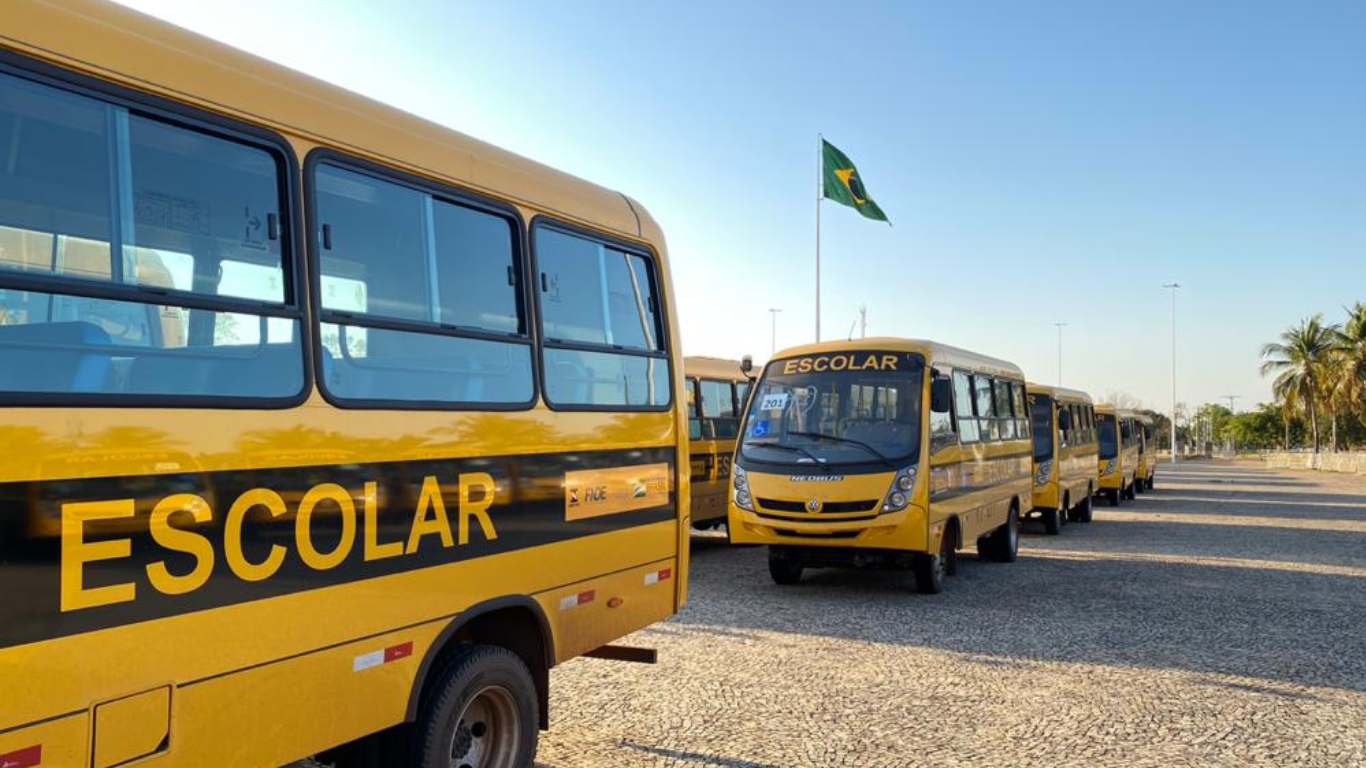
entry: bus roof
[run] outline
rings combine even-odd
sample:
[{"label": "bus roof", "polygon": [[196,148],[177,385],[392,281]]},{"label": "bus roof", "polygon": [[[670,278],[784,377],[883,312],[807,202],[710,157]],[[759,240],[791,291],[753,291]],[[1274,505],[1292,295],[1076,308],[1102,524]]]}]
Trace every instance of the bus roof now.
[{"label": "bus roof", "polygon": [[0,45],[78,70],[97,71],[100,76],[138,90],[169,93],[173,98],[336,148],[407,171],[551,213],[632,238],[662,242],[661,231],[647,212],[630,198],[400,110],[113,3],[94,0],[9,0]]},{"label": "bus roof", "polygon": [[793,347],[781,350],[773,356],[773,360],[785,358],[835,352],[870,350],[918,353],[924,355],[929,364],[940,363],[956,367],[968,368],[988,374],[997,375],[1023,380],[1024,376],[1020,368],[1010,362],[933,341],[892,337],[869,337],[855,340],[824,342]]},{"label": "bus roof", "polygon": [[749,378],[741,371],[741,361],[703,356],[689,356],[684,358],[684,370],[685,376],[742,381]]},{"label": "bus roof", "polygon": [[1026,392],[1048,395],[1059,401],[1093,404],[1093,399],[1087,392],[1051,385],[1047,385],[1030,382],[1026,384]]},{"label": "bus roof", "polygon": [[1148,424],[1152,424],[1153,420],[1149,415],[1140,411],[1132,409],[1119,409],[1117,412],[1120,417],[1132,419]]},{"label": "bus roof", "polygon": [[1100,403],[1095,405],[1095,411],[1100,414],[1110,415],[1113,416],[1118,415],[1115,405],[1108,403]]}]

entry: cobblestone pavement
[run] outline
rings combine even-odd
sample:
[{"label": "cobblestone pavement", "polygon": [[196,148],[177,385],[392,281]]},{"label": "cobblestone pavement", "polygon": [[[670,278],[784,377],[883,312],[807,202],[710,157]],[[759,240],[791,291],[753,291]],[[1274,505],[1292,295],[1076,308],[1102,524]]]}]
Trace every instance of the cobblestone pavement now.
[{"label": "cobblestone pavement", "polygon": [[1157,490],[1114,510],[1101,506],[1092,525],[1069,525],[1059,537],[1045,537],[1037,523],[1027,527],[1017,564],[987,563],[969,554],[941,596],[917,595],[910,574],[815,571],[794,588],[771,584],[762,548],[729,548],[715,537],[694,537],[690,603],[680,615],[622,641],[659,648],[661,662],[653,667],[582,658],[552,672],[552,728],[541,739],[540,768],[908,768],[912,766],[1366,766],[1366,478],[1264,470],[1253,463],[1192,463],[1159,470]]}]

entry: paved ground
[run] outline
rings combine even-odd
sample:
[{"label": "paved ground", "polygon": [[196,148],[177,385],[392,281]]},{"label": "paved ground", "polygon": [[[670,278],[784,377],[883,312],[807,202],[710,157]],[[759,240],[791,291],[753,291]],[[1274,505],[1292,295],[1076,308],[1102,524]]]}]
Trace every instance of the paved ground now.
[{"label": "paved ground", "polygon": [[1366,478],[1263,470],[1256,464],[1196,463],[1159,470],[1158,489],[1115,511],[1100,507],[1095,524],[1068,526],[1059,538],[1029,527],[1017,564],[986,563],[968,556],[942,596],[917,596],[910,574],[817,571],[795,588],[770,583],[762,549],[730,549],[714,538],[694,538],[691,601],[683,614],[624,641],[659,648],[661,663],[654,667],[579,659],[553,672],[552,730],[541,737],[541,768],[798,768],[909,768],[913,766],[1366,766]]}]

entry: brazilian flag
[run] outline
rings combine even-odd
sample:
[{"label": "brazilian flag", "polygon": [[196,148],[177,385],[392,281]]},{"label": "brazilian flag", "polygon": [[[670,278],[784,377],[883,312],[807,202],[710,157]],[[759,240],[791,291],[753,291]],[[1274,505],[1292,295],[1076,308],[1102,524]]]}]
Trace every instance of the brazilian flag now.
[{"label": "brazilian flag", "polygon": [[863,217],[890,223],[885,214],[869,196],[855,166],[845,154],[829,142],[822,139],[824,190],[824,197],[856,209]]}]

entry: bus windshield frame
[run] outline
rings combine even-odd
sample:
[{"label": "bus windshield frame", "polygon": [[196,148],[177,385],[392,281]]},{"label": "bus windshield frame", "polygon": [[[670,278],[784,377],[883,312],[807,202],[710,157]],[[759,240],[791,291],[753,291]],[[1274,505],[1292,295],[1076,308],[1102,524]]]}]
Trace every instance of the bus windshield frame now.
[{"label": "bus windshield frame", "polygon": [[[801,370],[792,359],[772,361],[753,388],[736,456],[747,463],[780,466],[838,467],[849,472],[863,468],[880,471],[900,469],[919,462],[924,423],[924,357],[917,353],[865,350],[831,353],[827,357],[851,356],[855,365],[843,369]],[[857,367],[857,361],[870,360],[884,361],[895,356],[895,367]]]}]

